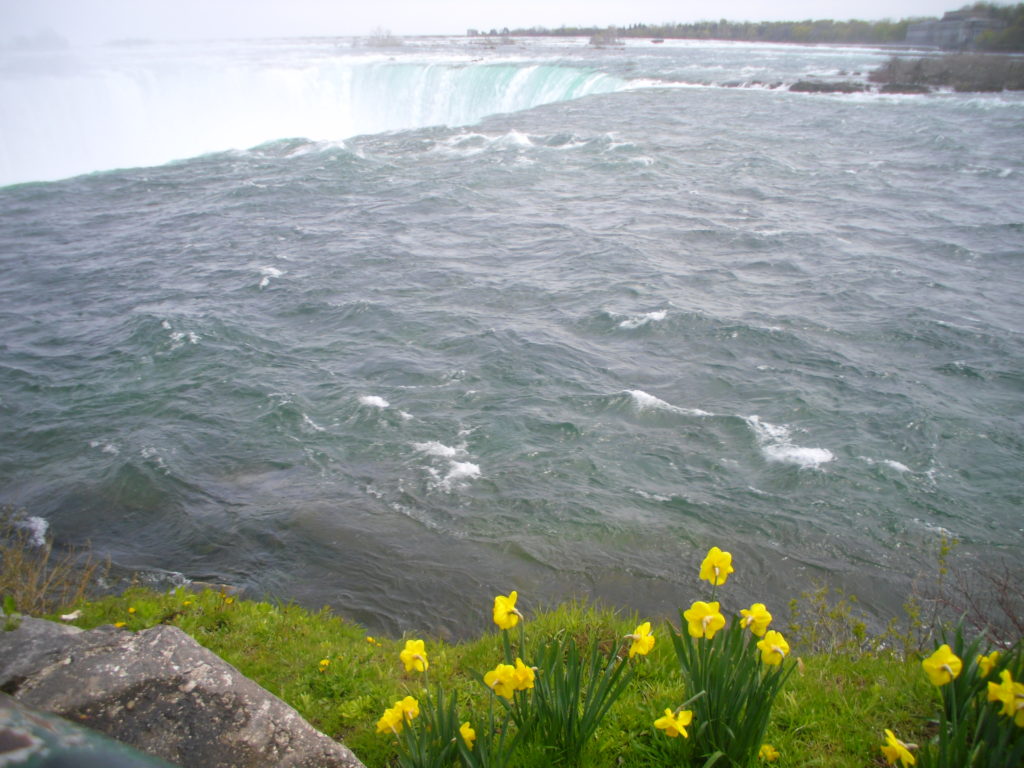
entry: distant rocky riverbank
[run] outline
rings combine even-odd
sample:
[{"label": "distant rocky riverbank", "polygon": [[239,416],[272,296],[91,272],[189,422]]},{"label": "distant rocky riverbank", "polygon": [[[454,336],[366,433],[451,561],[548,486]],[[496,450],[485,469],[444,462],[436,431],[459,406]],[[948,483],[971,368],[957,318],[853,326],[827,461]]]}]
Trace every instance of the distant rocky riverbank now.
[{"label": "distant rocky riverbank", "polygon": [[869,80],[884,87],[907,86],[918,88],[950,88],[959,92],[996,92],[1006,90],[1024,90],[1024,57],[998,54],[956,54],[910,58],[893,56],[886,64],[870,73]]},{"label": "distant rocky riverbank", "polygon": [[854,80],[834,80],[818,79],[798,81],[789,87],[790,91],[818,93],[847,93],[868,92],[891,93],[928,93],[938,89],[951,89],[958,92],[992,92],[1024,90],[1024,57],[993,54],[958,54],[915,57],[893,56],[887,63],[869,73],[866,82]]},{"label": "distant rocky riverbank", "polygon": [[926,94],[938,90],[952,90],[958,92],[995,92],[1024,90],[1024,56],[1000,54],[935,54],[922,56],[894,56],[883,65],[869,72],[840,72],[836,75],[814,75],[787,85],[784,81],[735,81],[724,83],[728,87],[761,87],[807,93],[843,93]]}]

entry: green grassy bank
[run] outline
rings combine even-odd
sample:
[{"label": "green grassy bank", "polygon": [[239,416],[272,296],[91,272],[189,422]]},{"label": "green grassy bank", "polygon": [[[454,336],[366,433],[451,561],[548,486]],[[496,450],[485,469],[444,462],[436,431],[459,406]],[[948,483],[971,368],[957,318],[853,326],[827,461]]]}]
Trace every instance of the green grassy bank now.
[{"label": "green grassy bank", "polygon": [[[106,566],[73,550],[55,554],[51,540],[39,543],[19,512],[0,507],[0,599],[6,613],[0,631],[17,628],[19,612],[72,623],[86,630],[104,624],[135,632],[161,624],[174,625],[299,711],[315,727],[348,745],[369,768],[449,768],[457,763],[473,768],[540,768],[552,765],[582,768],[754,765],[770,755],[777,766],[878,766],[898,762],[902,768],[1019,768],[1024,762],[1024,587],[1015,563],[989,563],[981,575],[950,566],[950,544],[941,543],[932,598],[911,597],[902,621],[893,621],[883,634],[869,634],[853,597],[816,586],[785,606],[734,606],[726,582],[733,569],[731,555],[713,547],[700,567],[701,597],[674,624],[577,602],[535,611],[529,595],[500,595],[478,610],[495,621],[494,629],[480,637],[454,643],[424,636],[370,637],[363,628],[324,609],[315,612],[294,604],[243,599],[224,591],[180,588],[167,593],[134,586],[120,594],[89,598],[104,579]],[[905,744],[920,744],[912,756]]]},{"label": "green grassy bank", "polygon": [[[369,638],[363,629],[326,611],[312,612],[295,605],[246,600],[208,590],[198,594],[182,589],[166,594],[136,587],[120,595],[80,604],[81,617],[72,623],[84,628],[120,623],[129,632],[164,623],[175,625],[291,705],[319,729],[344,742],[371,768],[395,764],[396,739],[375,732],[382,710],[404,695],[422,695],[423,675],[405,672],[399,656],[405,641],[397,638]],[[939,696],[922,673],[920,661],[884,652],[843,652],[803,654],[775,704],[766,739],[779,750],[778,766],[882,766],[880,748],[887,727],[906,740],[924,740]],[[667,624],[654,624],[655,646],[647,656],[636,660],[636,675],[596,732],[584,764],[595,767],[671,765],[663,751],[669,740],[652,723],[665,709],[680,706],[685,696]],[[430,660],[429,682],[457,695],[461,717],[478,723],[487,709],[488,693],[475,676],[491,669],[502,654],[501,635],[496,632],[457,645],[423,637]],[[604,639],[610,649],[642,619],[578,603],[533,616],[526,608],[524,624],[531,636],[570,634],[585,648],[594,639]],[[523,756],[518,766],[548,766],[547,755]]]}]

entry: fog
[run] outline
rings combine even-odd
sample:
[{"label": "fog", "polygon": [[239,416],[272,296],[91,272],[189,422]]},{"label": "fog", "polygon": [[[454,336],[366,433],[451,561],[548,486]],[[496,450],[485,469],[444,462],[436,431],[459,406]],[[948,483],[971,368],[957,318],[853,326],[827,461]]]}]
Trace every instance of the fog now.
[{"label": "fog", "polygon": [[683,22],[721,18],[757,21],[816,19],[896,19],[915,16],[938,16],[959,6],[949,0],[784,0],[768,5],[750,0],[724,0],[714,3],[682,3],[666,0],[569,0],[559,3],[525,0],[515,3],[467,3],[462,0],[382,0],[368,4],[340,3],[329,0],[216,0],[182,0],[140,3],[134,0],[34,0],[30,3],[0,0],[0,44],[88,45],[133,38],[157,40],[305,36],[363,36],[382,28],[399,35],[464,33],[467,28],[481,29],[573,25],[622,26],[635,23]]}]

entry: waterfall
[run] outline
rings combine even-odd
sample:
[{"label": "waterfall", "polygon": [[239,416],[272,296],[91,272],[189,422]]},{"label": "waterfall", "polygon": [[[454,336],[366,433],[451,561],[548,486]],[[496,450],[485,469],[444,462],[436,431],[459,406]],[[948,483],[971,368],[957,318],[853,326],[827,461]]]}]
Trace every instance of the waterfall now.
[{"label": "waterfall", "polygon": [[189,49],[186,55],[121,56],[96,60],[68,59],[56,65],[36,59],[16,67],[7,61],[0,75],[0,184],[56,179],[98,170],[154,165],[217,151],[248,148],[271,140],[287,138],[334,141],[356,135],[429,126],[471,124],[488,115],[528,109],[543,104],[623,89],[627,81],[595,70],[543,61],[462,61],[419,54],[414,59],[361,55],[295,57],[261,56],[257,47],[246,56],[217,56]]}]

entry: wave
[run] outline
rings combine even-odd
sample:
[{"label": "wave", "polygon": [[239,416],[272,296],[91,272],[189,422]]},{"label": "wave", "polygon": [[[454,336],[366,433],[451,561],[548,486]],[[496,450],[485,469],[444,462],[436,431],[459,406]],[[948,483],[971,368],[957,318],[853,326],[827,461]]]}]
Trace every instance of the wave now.
[{"label": "wave", "polygon": [[751,415],[745,419],[754,434],[763,455],[767,461],[792,464],[802,468],[815,469],[826,463],[833,461],[835,455],[827,448],[798,446],[793,443],[791,437],[791,428],[785,425],[777,425],[762,421],[757,415]]},{"label": "wave", "polygon": [[466,445],[450,446],[434,440],[423,443],[416,443],[412,446],[419,452],[431,457],[447,462],[446,470],[442,475],[442,470],[432,466],[425,468],[432,479],[431,485],[435,488],[448,492],[461,488],[469,481],[481,477],[481,469],[478,463],[458,460],[467,456]]},{"label": "wave", "polygon": [[667,316],[667,310],[659,310],[630,316],[618,323],[620,328],[627,329],[636,329],[651,323],[663,321]]},{"label": "wave", "polygon": [[629,81],[597,70],[554,62],[414,59],[396,60],[350,54],[328,57],[260,50],[261,55],[225,59],[188,49],[177,51],[68,64],[64,72],[58,67],[26,69],[0,79],[4,142],[0,150],[0,185],[63,178],[97,170],[158,165],[214,152],[252,147],[278,140],[300,137],[319,142],[336,142],[353,136],[437,125],[469,125],[489,116],[626,88]]},{"label": "wave", "polygon": [[626,393],[631,397],[635,407],[639,410],[662,410],[674,413],[691,416],[710,416],[714,414],[695,408],[682,408],[671,404],[659,398],[641,390],[627,390]]}]

